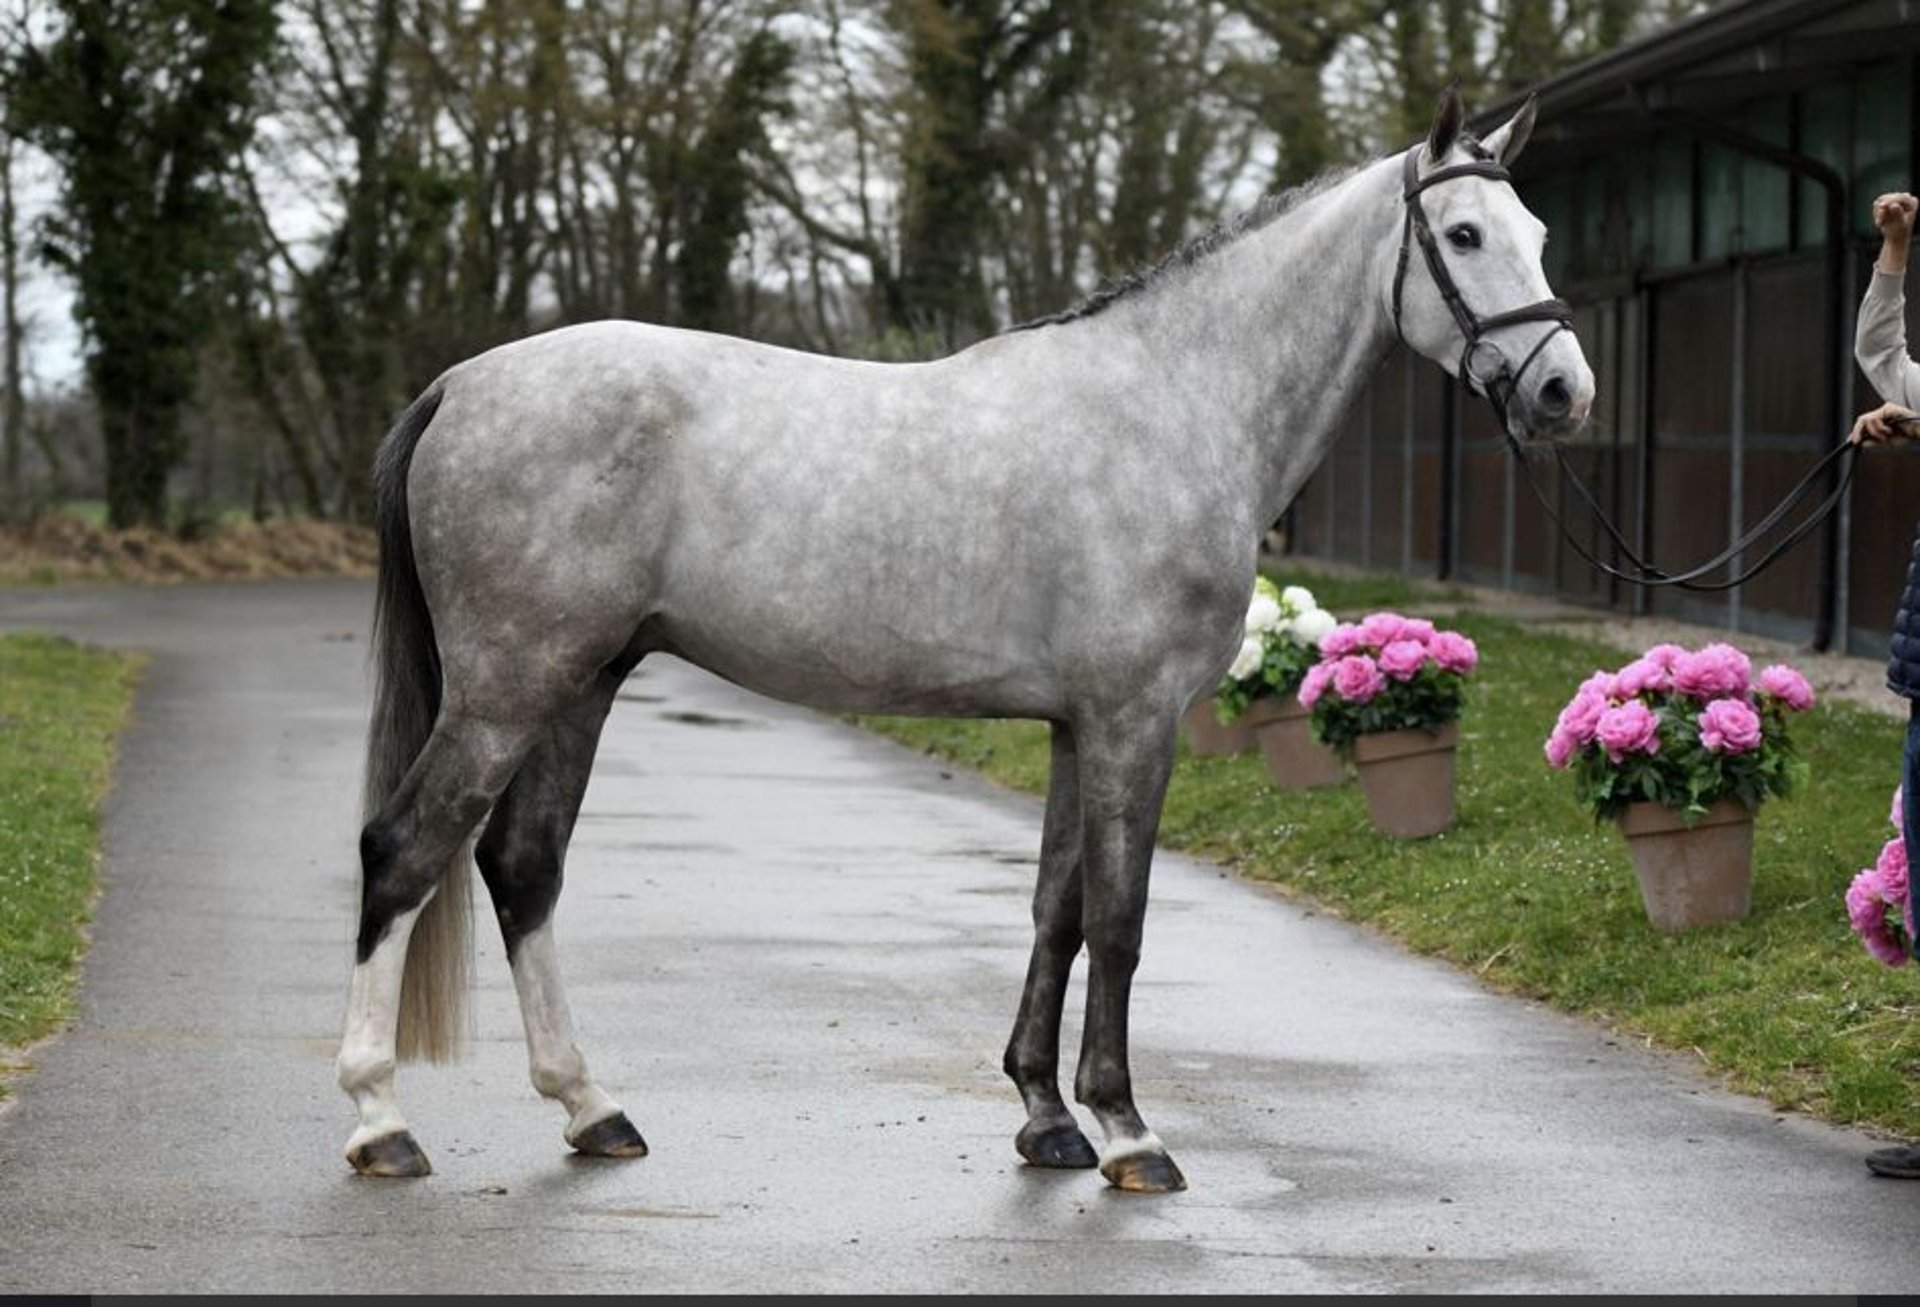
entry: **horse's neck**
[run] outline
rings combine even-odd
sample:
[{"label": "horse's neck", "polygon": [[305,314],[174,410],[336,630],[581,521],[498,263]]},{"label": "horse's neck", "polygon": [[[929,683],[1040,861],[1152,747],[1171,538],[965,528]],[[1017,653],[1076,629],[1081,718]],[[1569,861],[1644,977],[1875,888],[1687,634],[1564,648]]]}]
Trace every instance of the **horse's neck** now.
[{"label": "horse's neck", "polygon": [[1368,166],[1274,221],[1206,257],[1176,282],[1143,299],[1129,327],[1150,337],[1152,351],[1186,393],[1207,397],[1208,408],[1225,430],[1169,433],[1176,442],[1204,439],[1227,455],[1210,463],[1226,469],[1235,484],[1226,490],[1261,527],[1275,519],[1325,455],[1346,413],[1394,339],[1394,327],[1382,289],[1391,277],[1401,219],[1396,161]]}]

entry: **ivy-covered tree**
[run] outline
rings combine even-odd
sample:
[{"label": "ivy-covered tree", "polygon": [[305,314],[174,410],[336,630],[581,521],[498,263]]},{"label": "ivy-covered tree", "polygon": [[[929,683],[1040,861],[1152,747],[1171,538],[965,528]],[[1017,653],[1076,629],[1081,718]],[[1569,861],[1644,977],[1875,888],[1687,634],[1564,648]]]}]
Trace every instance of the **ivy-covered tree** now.
[{"label": "ivy-covered tree", "polygon": [[42,251],[74,281],[76,313],[88,339],[87,369],[99,408],[106,448],[108,512],[114,526],[165,524],[168,478],[186,451],[181,418],[194,393],[200,347],[213,325],[218,276],[230,265],[243,237],[229,185],[235,163],[249,139],[276,33],[274,0],[47,0],[57,30],[46,42],[25,44],[11,79],[13,127],[55,160],[61,174],[58,209],[43,223]]}]

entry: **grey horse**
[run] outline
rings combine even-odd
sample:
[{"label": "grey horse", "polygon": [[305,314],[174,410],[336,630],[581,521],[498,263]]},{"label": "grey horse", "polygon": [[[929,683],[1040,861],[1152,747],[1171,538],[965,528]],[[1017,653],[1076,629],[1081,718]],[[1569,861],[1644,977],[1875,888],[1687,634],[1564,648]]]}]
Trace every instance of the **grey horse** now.
[{"label": "grey horse", "polygon": [[[1214,687],[1237,646],[1261,536],[1321,460],[1350,404],[1398,335],[1495,398],[1514,437],[1558,434],[1585,418],[1593,377],[1566,322],[1509,310],[1544,300],[1543,232],[1503,176],[1531,130],[1531,105],[1480,141],[1463,130],[1460,102],[1449,91],[1422,146],[1278,197],[1076,309],[924,364],[886,364],[819,357],[715,335],[620,321],[568,327],[499,348],[451,368],[414,402],[381,447],[375,473],[381,553],[375,620],[377,684],[366,781],[362,907],[338,1081],[359,1110],[348,1161],[371,1176],[429,1172],[393,1096],[397,1056],[450,1054],[466,985],[469,848],[492,898],[524,1016],[534,1086],[567,1110],[566,1141],[587,1155],[643,1156],[642,1136],[587,1071],[560,982],[551,922],[565,855],[604,719],[623,680],[647,654],[665,651],[757,692],[830,711],[1037,718],[1051,724],[1051,774],[1033,913],[1035,945],[1004,1065],[1027,1109],[1014,1147],[1033,1166],[1094,1167],[1122,1190],[1173,1191],[1185,1180],[1133,1103],[1126,1032],[1155,838],[1182,710]],[[1069,972],[1083,945],[1088,957],[1087,1011],[1073,1092],[1105,1132],[1097,1155],[1058,1089],[1059,1028]]]}]

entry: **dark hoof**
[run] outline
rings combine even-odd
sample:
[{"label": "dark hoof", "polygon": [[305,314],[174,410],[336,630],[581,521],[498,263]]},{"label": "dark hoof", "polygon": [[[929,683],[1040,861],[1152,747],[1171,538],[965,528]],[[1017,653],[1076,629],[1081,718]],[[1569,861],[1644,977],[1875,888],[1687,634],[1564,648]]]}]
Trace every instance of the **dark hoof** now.
[{"label": "dark hoof", "polygon": [[648,1155],[648,1148],[643,1138],[624,1113],[617,1113],[595,1122],[569,1143],[575,1150],[587,1156],[618,1158],[640,1158]]},{"label": "dark hoof", "polygon": [[1015,1145],[1021,1157],[1031,1166],[1054,1169],[1089,1169],[1098,1165],[1098,1157],[1090,1143],[1078,1127],[1072,1124],[1041,1125],[1030,1121],[1017,1135]]},{"label": "dark hoof", "polygon": [[1124,1192],[1143,1193],[1165,1193],[1181,1191],[1187,1187],[1182,1172],[1164,1152],[1142,1152],[1122,1155],[1102,1164],[1100,1168],[1102,1175],[1113,1185]]},{"label": "dark hoof", "polygon": [[1906,1146],[1896,1146],[1877,1150],[1868,1154],[1865,1159],[1866,1165],[1874,1174],[1890,1178],[1907,1179],[1920,1179],[1920,1147]]},{"label": "dark hoof", "polygon": [[354,1170],[361,1175],[385,1178],[416,1178],[431,1175],[430,1161],[408,1132],[404,1130],[374,1139],[349,1151],[348,1159]]}]

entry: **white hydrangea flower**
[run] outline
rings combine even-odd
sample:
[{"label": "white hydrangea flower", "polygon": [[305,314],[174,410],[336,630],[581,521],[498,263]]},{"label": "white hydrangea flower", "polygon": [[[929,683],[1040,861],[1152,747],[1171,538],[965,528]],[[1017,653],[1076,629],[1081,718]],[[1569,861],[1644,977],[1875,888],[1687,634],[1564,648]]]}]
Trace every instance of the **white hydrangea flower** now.
[{"label": "white hydrangea flower", "polygon": [[1282,617],[1281,607],[1274,599],[1263,593],[1255,593],[1246,614],[1244,629],[1249,636],[1270,630]]},{"label": "white hydrangea flower", "polygon": [[1265,645],[1264,640],[1258,635],[1247,635],[1229,669],[1229,676],[1235,680],[1243,680],[1254,674],[1264,662]]},{"label": "white hydrangea flower", "polygon": [[1303,586],[1293,585],[1285,588],[1281,594],[1281,603],[1297,614],[1305,613],[1319,608],[1317,601],[1311,592]]},{"label": "white hydrangea flower", "polygon": [[1338,625],[1337,620],[1329,611],[1315,607],[1303,613],[1292,621],[1292,635],[1301,643],[1315,646]]}]

